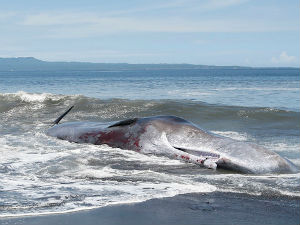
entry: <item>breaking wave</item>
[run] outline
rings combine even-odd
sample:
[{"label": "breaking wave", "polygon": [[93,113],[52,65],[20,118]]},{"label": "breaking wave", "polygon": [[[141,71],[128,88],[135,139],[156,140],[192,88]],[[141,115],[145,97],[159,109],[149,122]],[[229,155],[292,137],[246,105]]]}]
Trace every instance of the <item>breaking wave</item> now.
[{"label": "breaking wave", "polygon": [[135,116],[158,115],[177,115],[200,123],[210,120],[254,120],[257,122],[271,123],[280,120],[286,124],[288,124],[294,121],[299,121],[300,112],[293,111],[282,109],[266,107],[245,107],[209,104],[204,102],[185,100],[140,100],[112,99],[103,100],[96,98],[88,97],[81,95],[62,95],[47,93],[29,93],[21,91],[16,93],[5,93],[0,94],[0,113],[8,112],[12,110],[23,108],[41,109],[42,112],[47,110],[49,113],[53,112],[52,119],[59,115],[60,111],[65,109],[71,105],[75,105],[75,115],[89,118],[93,116],[98,119],[115,119],[126,118]]}]

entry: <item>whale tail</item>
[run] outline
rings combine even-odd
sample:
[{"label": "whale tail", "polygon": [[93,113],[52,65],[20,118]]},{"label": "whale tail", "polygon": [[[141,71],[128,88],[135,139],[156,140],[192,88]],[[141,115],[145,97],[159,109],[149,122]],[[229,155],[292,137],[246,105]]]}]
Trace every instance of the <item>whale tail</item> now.
[{"label": "whale tail", "polygon": [[59,123],[61,120],[62,119],[71,111],[74,106],[75,105],[72,106],[59,117],[53,122],[54,125]]}]

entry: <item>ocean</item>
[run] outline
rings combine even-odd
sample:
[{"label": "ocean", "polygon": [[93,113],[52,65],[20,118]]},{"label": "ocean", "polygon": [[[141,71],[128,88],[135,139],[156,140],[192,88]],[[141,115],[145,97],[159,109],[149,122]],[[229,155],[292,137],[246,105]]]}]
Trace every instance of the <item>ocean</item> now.
[{"label": "ocean", "polygon": [[100,146],[72,143],[47,136],[45,132],[54,120],[71,105],[75,105],[74,110],[64,118],[62,122],[73,121],[91,121],[110,122],[129,118],[159,115],[174,115],[184,118],[213,133],[243,141],[254,142],[287,158],[300,168],[300,82],[299,69],[240,69],[160,69],[100,71],[0,71],[0,217],[62,213],[106,206],[120,203],[141,202],[146,200],[174,196],[179,194],[220,192],[243,193],[258,196],[293,196],[300,197],[300,173],[292,174],[274,174],[254,175],[202,168],[196,165],[174,159],[113,148],[104,145]]}]

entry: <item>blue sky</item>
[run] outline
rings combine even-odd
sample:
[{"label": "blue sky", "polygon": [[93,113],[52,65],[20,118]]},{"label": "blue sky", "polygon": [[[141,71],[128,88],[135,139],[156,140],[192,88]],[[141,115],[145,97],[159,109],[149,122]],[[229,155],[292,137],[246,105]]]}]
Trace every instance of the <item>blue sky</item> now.
[{"label": "blue sky", "polygon": [[0,5],[0,57],[32,56],[41,59],[51,61],[123,62],[132,63],[185,63],[217,65],[266,66],[299,66],[299,32],[299,0],[154,0],[112,0],[108,1],[92,0],[63,1],[59,0],[44,1],[32,0],[1,0]]}]

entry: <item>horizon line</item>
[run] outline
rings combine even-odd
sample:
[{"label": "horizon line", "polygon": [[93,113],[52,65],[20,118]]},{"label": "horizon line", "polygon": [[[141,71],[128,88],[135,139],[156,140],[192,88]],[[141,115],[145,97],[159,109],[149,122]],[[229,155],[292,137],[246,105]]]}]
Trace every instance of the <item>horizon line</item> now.
[{"label": "horizon line", "polygon": [[281,69],[283,68],[300,69],[300,66],[296,67],[298,66],[250,66],[230,65],[216,65],[200,64],[188,63],[184,62],[180,63],[138,63],[118,62],[100,62],[80,61],[54,61],[41,59],[31,56],[20,56],[16,57],[0,57],[0,59],[32,59],[43,62],[52,63],[80,63],[99,64],[118,64],[137,65],[191,65],[198,66],[217,67],[231,67],[250,68],[263,68],[261,69],[276,68]]}]

